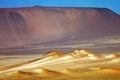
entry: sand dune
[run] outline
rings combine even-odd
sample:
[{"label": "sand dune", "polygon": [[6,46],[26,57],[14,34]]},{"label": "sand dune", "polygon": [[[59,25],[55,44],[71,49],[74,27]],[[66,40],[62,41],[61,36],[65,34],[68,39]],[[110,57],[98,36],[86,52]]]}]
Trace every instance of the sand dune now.
[{"label": "sand dune", "polygon": [[[47,54],[42,58],[37,60],[33,60],[33,61],[28,63],[16,66],[13,67],[2,71],[0,71],[0,78],[4,80],[11,80],[14,78],[15,78],[14,80],[18,80],[22,79],[25,80],[32,79],[31,75],[32,76],[34,77],[34,80],[59,80],[63,79],[68,80],[87,80],[85,79],[92,80],[92,79],[95,80],[113,80],[114,77],[114,80],[118,80],[120,79],[119,74],[120,76],[120,54],[100,54],[94,53],[88,50],[75,50],[75,51],[68,53],[58,52],[51,52]],[[57,56],[57,57],[55,56],[56,54]],[[101,77],[100,79],[98,78]],[[59,54],[61,53],[61,55]],[[10,77],[11,79],[9,79]],[[86,75],[86,78],[85,77]],[[112,79],[109,79],[110,78]]]}]

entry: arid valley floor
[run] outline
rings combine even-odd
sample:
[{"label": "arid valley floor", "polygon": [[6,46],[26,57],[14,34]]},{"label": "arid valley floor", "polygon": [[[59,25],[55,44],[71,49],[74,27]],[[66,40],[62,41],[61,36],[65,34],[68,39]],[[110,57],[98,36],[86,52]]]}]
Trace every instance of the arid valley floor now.
[{"label": "arid valley floor", "polygon": [[[8,67],[1,67],[0,70],[0,80],[120,80],[120,55],[119,53],[101,54],[94,53],[88,50],[75,50],[75,51],[67,53],[63,52],[50,52],[45,55],[36,55],[32,57],[28,56],[27,58],[25,57],[26,60],[22,59],[18,60],[14,60],[14,62],[13,66],[11,65],[6,65]],[[4,62],[3,65],[5,65],[6,64]],[[17,57],[21,58],[20,57],[20,56]],[[17,63],[22,63],[20,64]],[[36,56],[36,60],[35,58]],[[6,60],[5,62],[7,62]],[[32,59],[34,60],[31,60]],[[9,64],[9,61],[8,62]],[[20,62],[17,62],[18,61]]]}]

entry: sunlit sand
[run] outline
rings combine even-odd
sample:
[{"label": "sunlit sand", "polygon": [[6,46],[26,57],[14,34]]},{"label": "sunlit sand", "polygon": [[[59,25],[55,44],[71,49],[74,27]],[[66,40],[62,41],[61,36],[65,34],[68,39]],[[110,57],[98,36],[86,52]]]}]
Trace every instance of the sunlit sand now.
[{"label": "sunlit sand", "polygon": [[39,59],[34,60],[30,61],[27,61],[21,64],[13,65],[15,66],[10,66],[7,68],[1,69],[0,74],[0,80],[36,80],[120,80],[120,55],[119,53],[115,54],[100,54],[92,52],[88,50],[75,50],[75,51],[67,53],[65,52],[50,52]]}]

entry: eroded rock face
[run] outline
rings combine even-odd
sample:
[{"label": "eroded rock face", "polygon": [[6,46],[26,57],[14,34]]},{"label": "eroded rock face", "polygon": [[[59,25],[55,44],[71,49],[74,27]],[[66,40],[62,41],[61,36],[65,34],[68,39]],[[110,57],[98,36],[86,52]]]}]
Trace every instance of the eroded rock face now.
[{"label": "eroded rock face", "polygon": [[6,9],[0,9],[0,48],[13,47],[27,45],[47,43],[67,41],[67,40],[80,39],[84,39],[93,38],[97,36],[110,35],[115,35],[120,33],[120,27],[119,29],[120,23],[120,19],[119,15],[116,14],[110,10],[105,8],[62,8],[42,7],[31,7],[30,8],[26,8]]}]

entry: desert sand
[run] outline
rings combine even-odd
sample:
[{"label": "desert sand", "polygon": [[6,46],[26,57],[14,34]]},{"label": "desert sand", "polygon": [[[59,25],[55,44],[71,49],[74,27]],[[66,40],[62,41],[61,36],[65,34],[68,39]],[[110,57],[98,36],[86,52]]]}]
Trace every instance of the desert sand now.
[{"label": "desert sand", "polygon": [[31,61],[27,61],[23,64],[15,65],[4,69],[0,71],[0,80],[36,80],[120,80],[120,55],[119,53],[115,54],[109,53],[111,54],[100,54],[92,52],[88,50],[75,50],[75,51],[67,53],[65,52],[50,52],[42,56],[42,58],[33,60]]}]

